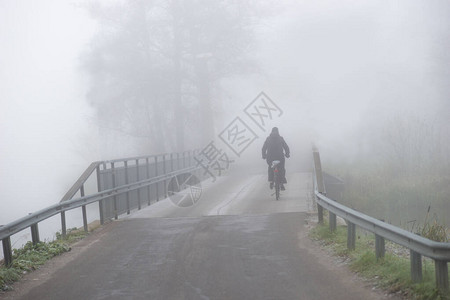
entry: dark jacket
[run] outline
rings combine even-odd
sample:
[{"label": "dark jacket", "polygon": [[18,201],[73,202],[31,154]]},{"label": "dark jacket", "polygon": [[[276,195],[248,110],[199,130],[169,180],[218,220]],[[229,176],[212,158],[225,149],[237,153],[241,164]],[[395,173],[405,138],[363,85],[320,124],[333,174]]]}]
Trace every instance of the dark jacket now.
[{"label": "dark jacket", "polygon": [[272,132],[266,140],[262,148],[262,157],[266,159],[271,162],[271,161],[276,160],[284,160],[285,153],[288,158],[290,154],[291,153],[288,146],[283,138],[278,133],[274,132]]}]

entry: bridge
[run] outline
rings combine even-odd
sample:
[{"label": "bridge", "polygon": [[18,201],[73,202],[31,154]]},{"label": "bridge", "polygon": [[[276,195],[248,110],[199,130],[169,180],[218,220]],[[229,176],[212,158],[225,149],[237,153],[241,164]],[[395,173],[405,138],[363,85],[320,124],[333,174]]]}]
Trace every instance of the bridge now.
[{"label": "bridge", "polygon": [[[6,265],[12,262],[10,237],[25,229],[31,228],[33,243],[39,242],[39,222],[57,214],[61,215],[61,233],[66,234],[66,211],[81,209],[84,230],[88,230],[86,206],[96,205],[102,227],[74,246],[71,252],[55,259],[52,267],[40,269],[20,289],[4,295],[17,299],[381,299],[388,297],[368,287],[345,268],[337,264],[307,237],[308,228],[314,220],[323,221],[323,209],[329,210],[330,231],[336,229],[336,216],[342,216],[347,221],[349,249],[354,248],[356,225],[376,235],[376,256],[384,256],[384,240],[388,239],[409,248],[411,252],[411,276],[414,281],[421,281],[421,255],[435,259],[437,285],[443,291],[448,291],[448,274],[447,263],[450,259],[450,244],[432,242],[354,211],[327,197],[318,150],[313,152],[313,171],[302,170],[291,163],[288,167],[288,187],[277,202],[269,189],[264,168],[248,165],[233,169],[214,180],[208,178],[196,160],[197,151],[187,152],[92,163],[59,203],[4,226],[0,230]],[[87,194],[85,187],[93,177],[96,184],[97,192]]]}]

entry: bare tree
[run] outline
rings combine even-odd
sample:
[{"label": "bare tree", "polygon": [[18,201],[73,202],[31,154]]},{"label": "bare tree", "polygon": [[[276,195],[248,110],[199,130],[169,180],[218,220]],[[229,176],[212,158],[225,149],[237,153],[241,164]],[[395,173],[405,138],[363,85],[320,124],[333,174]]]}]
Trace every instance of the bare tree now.
[{"label": "bare tree", "polygon": [[186,131],[190,131],[188,136],[197,136],[205,142],[214,136],[214,120],[213,107],[214,89],[223,78],[237,74],[255,71],[255,65],[250,57],[252,41],[252,26],[254,18],[249,12],[250,1],[165,0],[161,1],[139,0],[111,6],[105,6],[97,3],[89,8],[94,18],[100,22],[101,29],[85,56],[85,65],[91,80],[91,86],[88,97],[96,110],[101,126],[133,136],[146,137],[157,142],[161,152],[167,148],[181,150],[185,148]]}]

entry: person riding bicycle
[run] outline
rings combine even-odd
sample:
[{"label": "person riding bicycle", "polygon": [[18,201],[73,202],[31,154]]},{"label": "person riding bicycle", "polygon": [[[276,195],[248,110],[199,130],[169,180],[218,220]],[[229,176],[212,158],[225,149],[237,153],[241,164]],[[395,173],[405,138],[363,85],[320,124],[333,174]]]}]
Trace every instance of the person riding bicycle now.
[{"label": "person riding bicycle", "polygon": [[290,156],[290,151],[288,146],[284,139],[279,134],[278,127],[273,127],[271,134],[267,138],[262,148],[262,158],[267,160],[268,166],[268,180],[270,183],[270,189],[273,189],[274,182],[273,181],[273,171],[271,167],[273,161],[277,160],[280,161],[278,168],[280,173],[281,179],[281,190],[285,190],[284,184],[288,184],[285,175],[285,155],[288,159]]}]

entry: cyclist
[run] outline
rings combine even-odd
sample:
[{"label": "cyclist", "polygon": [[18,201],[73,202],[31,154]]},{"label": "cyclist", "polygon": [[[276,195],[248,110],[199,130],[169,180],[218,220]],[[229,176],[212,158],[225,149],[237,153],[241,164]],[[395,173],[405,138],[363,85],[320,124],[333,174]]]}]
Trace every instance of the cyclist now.
[{"label": "cyclist", "polygon": [[290,151],[288,146],[284,139],[279,134],[278,127],[273,127],[271,134],[267,138],[262,148],[262,158],[267,160],[268,166],[268,180],[270,183],[270,189],[273,189],[274,182],[273,181],[273,171],[271,167],[272,162],[276,160],[280,161],[278,168],[280,173],[281,181],[281,190],[285,190],[284,184],[288,184],[285,175],[285,155],[288,159],[290,156]]}]

